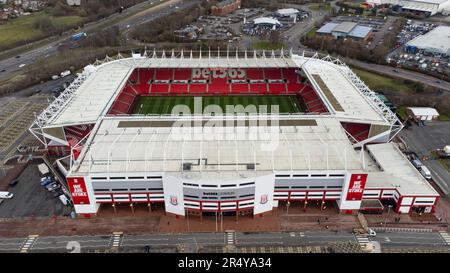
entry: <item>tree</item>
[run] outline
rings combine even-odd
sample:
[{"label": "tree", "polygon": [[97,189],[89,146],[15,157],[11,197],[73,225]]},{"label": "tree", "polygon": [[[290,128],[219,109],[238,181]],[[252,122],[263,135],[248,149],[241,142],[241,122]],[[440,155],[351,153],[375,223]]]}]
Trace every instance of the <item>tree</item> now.
[{"label": "tree", "polygon": [[280,32],[276,30],[271,30],[273,31],[270,31],[269,35],[269,39],[270,43],[274,44],[278,44],[280,41]]},{"label": "tree", "polygon": [[56,28],[50,18],[46,17],[40,17],[36,19],[33,24],[33,28],[40,30],[45,33],[50,33],[55,31],[56,29]]}]

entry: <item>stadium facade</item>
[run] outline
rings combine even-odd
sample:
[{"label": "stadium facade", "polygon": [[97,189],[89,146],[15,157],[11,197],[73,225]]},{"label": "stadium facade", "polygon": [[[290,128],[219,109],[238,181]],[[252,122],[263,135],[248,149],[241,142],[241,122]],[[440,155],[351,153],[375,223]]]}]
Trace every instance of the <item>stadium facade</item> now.
[{"label": "stadium facade", "polygon": [[[120,55],[115,59],[109,58],[86,67],[73,83],[45,110],[39,115],[30,130],[53,154],[68,151],[69,167],[57,162],[67,177],[67,182],[77,213],[81,215],[95,215],[101,206],[144,203],[150,207],[156,204],[172,214],[183,216],[188,212],[202,215],[217,212],[235,215],[264,213],[284,204],[306,206],[312,202],[322,204],[333,202],[343,213],[361,210],[365,200],[387,200],[393,203],[397,213],[433,212],[439,195],[411,164],[396,145],[390,142],[402,128],[401,122],[345,64],[328,56],[273,52],[219,52],[211,53],[155,52],[124,58]],[[182,105],[186,96],[206,97],[213,96],[230,96],[246,98],[258,97],[262,101],[269,96],[291,96],[300,106],[297,111],[282,113],[265,109],[253,111],[250,105],[239,105],[226,112],[217,106],[197,103],[193,106]],[[137,105],[138,99],[144,96],[159,96],[161,113],[147,114],[141,112],[143,105]],[[181,102],[174,111],[163,105],[164,98]]]}]

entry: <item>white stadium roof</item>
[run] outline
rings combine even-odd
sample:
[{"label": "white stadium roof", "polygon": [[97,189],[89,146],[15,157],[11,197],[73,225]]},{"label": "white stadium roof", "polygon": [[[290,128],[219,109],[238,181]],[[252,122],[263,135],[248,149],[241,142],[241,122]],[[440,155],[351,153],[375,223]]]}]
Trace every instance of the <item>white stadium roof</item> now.
[{"label": "white stadium roof", "polygon": [[55,126],[73,123],[79,124],[86,123],[95,123],[113,97],[119,93],[126,81],[129,75],[132,71],[131,67],[125,65],[119,62],[115,62],[107,66],[100,67],[94,72],[90,70],[92,76],[88,77],[79,87],[75,94],[66,102],[61,111],[60,111],[49,120],[48,124]]},{"label": "white stadium roof", "polygon": [[435,196],[439,195],[424,178],[420,173],[409,161],[394,143],[387,143],[383,144],[379,144],[367,145],[367,149],[379,165],[383,172],[373,173],[369,173],[367,187],[396,188],[401,195],[417,194]]},{"label": "white stadium roof", "polygon": [[[189,175],[189,179],[205,179],[217,181],[263,175],[267,173],[293,172],[306,173],[368,173],[368,187],[396,188],[403,194],[413,194],[436,195],[433,190],[393,144],[372,144],[366,151],[356,151],[340,122],[367,123],[377,125],[401,126],[395,116],[355,75],[344,63],[329,57],[319,58],[317,54],[312,57],[292,54],[277,57],[272,53],[259,57],[229,58],[204,56],[200,58],[181,56],[173,57],[159,56],[111,60],[97,65],[81,75],[56,101],[39,116],[35,124],[44,129],[86,123],[96,123],[89,136],[80,143],[81,153],[76,160],[72,157],[69,176],[100,175],[157,174],[168,173],[179,176]],[[206,127],[202,116],[106,116],[107,111],[133,70],[147,67],[160,68],[219,67],[276,67],[280,68],[299,67],[309,80],[329,110],[329,114],[256,115],[244,116],[213,116],[216,131]],[[195,121],[181,128],[174,126],[174,122]],[[183,167],[186,163],[192,166],[187,175]],[[256,120],[270,123],[252,126]],[[395,185],[391,184],[390,178],[395,178]],[[368,155],[368,150],[373,155],[373,160]],[[224,120],[233,123],[220,124]]]},{"label": "white stadium roof", "polygon": [[[179,118],[169,117],[154,118],[150,123],[145,117],[119,117],[103,119],[87,145],[89,149],[84,149],[78,167],[72,169],[72,175],[79,175],[91,173],[103,173],[108,174],[121,173],[182,172],[183,163],[197,164],[201,159],[208,163],[193,167],[190,173],[212,172],[217,173],[220,178],[225,175],[236,178],[242,173],[248,172],[246,164],[255,164],[255,172],[279,171],[342,170],[360,170],[362,167],[360,159],[349,141],[339,121],[332,117],[280,117],[279,126],[256,126],[255,120],[266,120],[266,117],[249,117],[251,127],[246,128],[237,124],[244,125],[247,118],[236,118],[236,126],[220,127],[197,127],[191,131],[182,131],[183,128],[174,127],[172,122],[191,121],[192,117]],[[215,120],[226,125],[220,117]],[[234,116],[226,119],[234,121]],[[260,135],[255,130],[263,130]]]},{"label": "white stadium roof", "polygon": [[[321,94],[322,100],[326,102],[329,109],[333,109],[337,117],[350,121],[375,122],[385,123],[385,120],[379,109],[359,90],[348,76],[351,71],[348,67],[340,67],[332,63],[314,59],[293,58],[305,71],[316,90],[322,90]],[[330,90],[331,94],[326,95],[325,88]],[[319,83],[320,78],[325,85]],[[330,101],[335,99],[337,104]]]},{"label": "white stadium roof", "polygon": [[[180,57],[167,57],[135,58],[121,59],[107,62],[98,66],[94,72],[90,67],[89,72],[82,74],[79,79],[42,113],[38,117],[37,122],[40,127],[48,128],[74,125],[86,123],[94,123],[105,115],[128,78],[134,68],[199,68],[210,67],[233,68],[272,68],[301,67],[333,114],[347,121],[367,123],[373,122],[383,124],[396,122],[395,114],[386,110],[386,106],[358,79],[348,67],[331,59],[322,59],[305,57],[300,55],[294,55],[287,57],[275,57],[266,52],[267,57],[231,58],[204,56],[193,58],[188,56]],[[342,108],[336,109],[336,104],[329,101],[334,101],[335,99]],[[390,120],[386,120],[386,116],[390,114]],[[332,95],[327,94],[331,91]]]}]

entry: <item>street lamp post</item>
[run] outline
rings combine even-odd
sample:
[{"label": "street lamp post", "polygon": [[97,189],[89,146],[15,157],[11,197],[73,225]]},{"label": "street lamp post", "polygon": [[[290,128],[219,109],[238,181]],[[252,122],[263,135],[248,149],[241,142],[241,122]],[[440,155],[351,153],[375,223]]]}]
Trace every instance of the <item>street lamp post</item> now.
[{"label": "street lamp post", "polygon": [[215,219],[216,231],[218,231],[218,227],[217,218],[217,210],[215,213]]},{"label": "street lamp post", "polygon": [[386,218],[385,216],[384,226],[386,226],[387,218],[389,217],[390,211],[392,207],[392,205],[389,205],[388,208],[388,212]]},{"label": "street lamp post", "polygon": [[187,222],[188,232],[190,231],[189,215],[189,212],[187,209],[185,210]]}]

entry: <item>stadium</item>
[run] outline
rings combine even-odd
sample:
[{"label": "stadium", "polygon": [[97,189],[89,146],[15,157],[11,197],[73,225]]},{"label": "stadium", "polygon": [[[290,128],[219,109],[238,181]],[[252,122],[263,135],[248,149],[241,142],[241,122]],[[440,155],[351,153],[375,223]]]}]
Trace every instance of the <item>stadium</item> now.
[{"label": "stadium", "polygon": [[127,58],[119,56],[87,66],[74,82],[39,115],[30,130],[46,147],[50,155],[58,157],[57,164],[66,177],[76,213],[88,217],[96,215],[101,207],[121,204],[140,205],[161,209],[178,217],[188,214],[261,215],[281,206],[297,206],[306,207],[312,203],[333,206],[343,213],[382,208],[384,204],[392,204],[397,213],[423,212],[433,214],[439,195],[411,164],[392,140],[403,127],[400,121],[356,75],[340,60],[316,54],[285,52],[147,52]]}]

